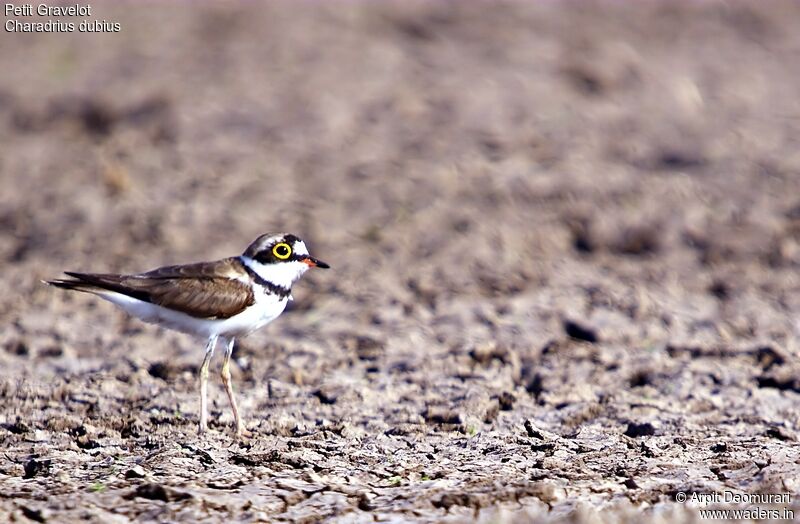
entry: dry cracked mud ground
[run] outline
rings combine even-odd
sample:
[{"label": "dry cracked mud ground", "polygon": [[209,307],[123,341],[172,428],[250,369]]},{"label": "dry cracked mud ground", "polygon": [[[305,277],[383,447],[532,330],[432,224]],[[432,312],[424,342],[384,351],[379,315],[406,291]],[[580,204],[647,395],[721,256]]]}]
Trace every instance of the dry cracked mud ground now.
[{"label": "dry cracked mud ground", "polygon": [[[698,505],[680,503],[681,493],[788,493],[792,501],[766,507],[800,513],[800,362],[800,30],[800,7],[789,2],[579,2],[93,3],[93,18],[120,22],[119,34],[0,34],[0,442],[0,520],[52,522],[331,521],[699,521]],[[279,320],[238,344],[233,375],[253,439],[236,442],[231,436],[232,418],[218,380],[212,381],[212,433],[198,439],[197,373],[204,343],[126,318],[108,303],[47,288],[39,282],[64,270],[131,271],[237,254],[260,232],[295,231],[334,269],[306,276],[295,288],[295,303]]]}]

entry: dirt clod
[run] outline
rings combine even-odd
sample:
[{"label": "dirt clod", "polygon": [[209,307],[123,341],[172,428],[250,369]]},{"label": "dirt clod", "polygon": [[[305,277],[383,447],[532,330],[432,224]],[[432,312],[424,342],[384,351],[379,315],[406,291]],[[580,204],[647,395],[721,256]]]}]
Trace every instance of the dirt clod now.
[{"label": "dirt clod", "polygon": [[563,325],[565,333],[570,337],[574,339],[591,343],[596,343],[599,339],[596,330],[581,323],[576,321],[568,319],[564,321]]},{"label": "dirt clod", "polygon": [[656,429],[651,423],[647,422],[643,423],[638,423],[632,422],[628,424],[624,433],[627,437],[636,438],[646,436],[650,436],[655,435]]},{"label": "dirt clod", "polygon": [[517,400],[513,393],[505,391],[500,394],[498,398],[499,408],[504,411],[509,411],[513,409],[514,403]]},{"label": "dirt clod", "polygon": [[168,487],[160,484],[150,483],[138,485],[135,489],[129,496],[129,498],[137,497],[152,500],[157,500],[165,502],[171,502],[193,498],[191,494]]},{"label": "dirt clod", "polygon": [[42,523],[47,522],[50,512],[45,509],[41,508],[33,508],[26,505],[22,505],[20,509],[25,517],[33,521]]},{"label": "dirt clod", "polygon": [[146,473],[142,467],[137,465],[130,469],[125,472],[125,478],[130,479],[135,479],[144,478],[146,475]]},{"label": "dirt clod", "polygon": [[52,464],[52,460],[46,459],[41,460],[33,458],[27,461],[24,466],[24,474],[23,478],[29,479],[38,476],[48,476]]}]

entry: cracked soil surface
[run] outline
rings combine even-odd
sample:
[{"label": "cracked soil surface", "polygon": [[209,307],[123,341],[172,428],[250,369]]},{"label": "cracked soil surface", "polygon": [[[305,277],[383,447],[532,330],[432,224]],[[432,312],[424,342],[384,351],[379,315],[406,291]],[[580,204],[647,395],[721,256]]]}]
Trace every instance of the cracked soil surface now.
[{"label": "cracked soil surface", "polygon": [[[0,520],[27,522],[225,521],[360,522],[384,521],[583,522],[698,521],[697,505],[679,503],[680,493],[789,493],[788,507],[800,516],[800,324],[800,7],[789,2],[518,2],[93,3],[94,18],[120,21],[122,32],[110,34],[0,34],[0,443]],[[237,344],[233,379],[253,438],[238,442],[231,437],[232,417],[215,371],[211,385],[211,433],[199,439],[197,378],[204,342],[132,320],[106,302],[45,287],[40,281],[66,270],[139,272],[156,266],[237,255],[256,235],[277,229],[297,233],[334,269],[306,275],[294,288],[295,301],[280,319]]]}]

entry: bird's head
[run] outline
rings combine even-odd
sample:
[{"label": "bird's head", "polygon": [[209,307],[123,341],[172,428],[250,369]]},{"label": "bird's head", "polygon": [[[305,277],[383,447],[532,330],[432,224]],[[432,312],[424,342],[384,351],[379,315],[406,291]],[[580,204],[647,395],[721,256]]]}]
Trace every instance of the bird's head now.
[{"label": "bird's head", "polygon": [[292,234],[286,233],[267,233],[259,237],[250,244],[242,256],[259,274],[264,279],[287,289],[311,267],[330,268],[328,264],[311,256],[304,241]]}]

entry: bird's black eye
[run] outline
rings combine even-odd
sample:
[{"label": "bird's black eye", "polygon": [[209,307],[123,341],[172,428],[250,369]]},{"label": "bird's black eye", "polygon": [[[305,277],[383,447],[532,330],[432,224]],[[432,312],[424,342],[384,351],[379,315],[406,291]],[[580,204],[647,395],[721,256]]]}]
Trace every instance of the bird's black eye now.
[{"label": "bird's black eye", "polygon": [[292,250],[288,244],[284,243],[278,243],[273,247],[272,251],[275,257],[281,260],[286,260],[291,256]]}]

